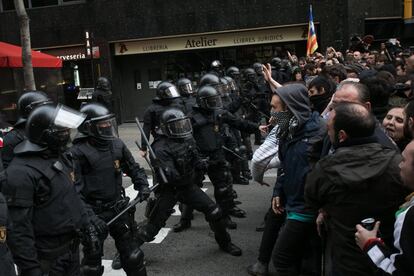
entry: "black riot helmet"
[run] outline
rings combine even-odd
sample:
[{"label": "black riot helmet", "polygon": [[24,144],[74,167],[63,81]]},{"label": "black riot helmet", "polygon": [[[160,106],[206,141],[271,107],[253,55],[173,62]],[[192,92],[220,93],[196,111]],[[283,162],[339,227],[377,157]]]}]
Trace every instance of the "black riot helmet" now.
[{"label": "black riot helmet", "polygon": [[37,152],[46,150],[57,151],[63,150],[66,146],[70,138],[70,130],[78,127],[84,120],[86,116],[81,113],[63,105],[59,105],[55,107],[51,105],[44,105],[36,108],[28,117],[26,125],[26,137],[28,138],[18,145],[15,149],[16,154],[28,152]]},{"label": "black riot helmet", "polygon": [[163,112],[160,118],[160,127],[163,134],[171,138],[190,138],[192,134],[192,127],[190,119],[180,110],[175,108],[170,108]]},{"label": "black riot helmet", "polygon": [[244,80],[245,79],[247,81],[255,83],[257,82],[257,75],[254,69],[252,68],[248,68],[243,71]]},{"label": "black riot helmet", "polygon": [[202,86],[202,87],[198,89],[197,94],[196,100],[199,107],[205,110],[210,110],[210,111],[218,109],[221,109],[223,106],[220,94],[217,91],[214,87],[210,86]]},{"label": "black riot helmet", "polygon": [[156,90],[156,99],[161,100],[170,100],[181,97],[175,85],[167,81],[162,81],[164,82],[159,83]]},{"label": "black riot helmet", "polygon": [[240,69],[235,66],[230,66],[226,71],[226,75],[230,76],[231,78],[235,79],[239,78],[240,74]]},{"label": "black riot helmet", "polygon": [[97,83],[96,88],[102,90],[107,91],[111,90],[111,84],[108,78],[104,77],[99,77],[97,81]]},{"label": "black riot helmet", "polygon": [[276,57],[271,60],[271,64],[275,70],[280,70],[282,61],[279,57]]},{"label": "black riot helmet", "polygon": [[237,86],[235,80],[229,76],[224,76],[226,77],[222,77],[227,80],[229,88],[231,93],[233,93],[237,92]]},{"label": "black riot helmet", "polygon": [[257,75],[263,75],[263,65],[260,63],[257,62],[253,64],[253,68],[255,71]]},{"label": "black riot helmet", "polygon": [[224,77],[222,77],[221,79],[220,77],[220,82],[219,91],[216,87],[216,91],[217,89],[219,93],[222,97],[228,97],[231,91],[230,84],[228,80]]},{"label": "black riot helmet", "polygon": [[27,92],[20,96],[17,105],[19,112],[19,118],[15,125],[18,125],[24,123],[27,119],[29,115],[36,107],[47,104],[52,104],[52,102],[43,91],[31,91]]},{"label": "black riot helmet", "polygon": [[227,89],[228,91],[227,83],[225,83],[217,76],[213,74],[210,73],[206,74],[200,79],[199,87],[207,86],[211,86],[214,87],[219,94],[222,94],[227,92],[228,93]]},{"label": "black riot helmet", "polygon": [[86,115],[85,121],[78,127],[78,131],[90,137],[93,137],[100,140],[112,140],[118,137],[117,129],[117,125],[115,115],[111,113],[106,107],[98,103],[91,103],[82,107],[79,111]]},{"label": "black riot helmet", "polygon": [[213,60],[215,61],[212,61],[210,65],[210,69],[215,71],[218,72],[222,72],[223,68],[223,67],[222,63],[218,60]]},{"label": "black riot helmet", "polygon": [[181,96],[185,96],[192,95],[194,91],[193,90],[192,84],[191,80],[190,80],[186,78],[181,78],[177,80],[177,85],[179,92]]}]

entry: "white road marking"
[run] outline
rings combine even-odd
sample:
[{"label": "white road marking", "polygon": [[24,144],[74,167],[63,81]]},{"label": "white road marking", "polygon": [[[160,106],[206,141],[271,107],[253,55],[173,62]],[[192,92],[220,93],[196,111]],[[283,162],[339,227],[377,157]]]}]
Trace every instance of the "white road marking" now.
[{"label": "white road marking", "polygon": [[161,243],[163,241],[171,230],[171,228],[161,228],[160,230],[153,241],[149,242],[152,243],[158,244]]},{"label": "white road marking", "polygon": [[175,212],[171,215],[174,216],[181,216],[181,212],[179,208],[179,206],[177,203],[174,207]]}]

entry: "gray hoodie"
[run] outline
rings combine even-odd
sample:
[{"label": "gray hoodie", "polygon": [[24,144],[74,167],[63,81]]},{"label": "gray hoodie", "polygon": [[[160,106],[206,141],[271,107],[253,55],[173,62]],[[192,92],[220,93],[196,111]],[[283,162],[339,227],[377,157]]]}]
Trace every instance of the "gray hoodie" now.
[{"label": "gray hoodie", "polygon": [[304,85],[300,84],[288,84],[276,90],[276,93],[287,106],[288,108],[294,115],[298,120],[299,126],[303,125],[310,118],[311,114],[310,101],[308,95],[308,90]]}]

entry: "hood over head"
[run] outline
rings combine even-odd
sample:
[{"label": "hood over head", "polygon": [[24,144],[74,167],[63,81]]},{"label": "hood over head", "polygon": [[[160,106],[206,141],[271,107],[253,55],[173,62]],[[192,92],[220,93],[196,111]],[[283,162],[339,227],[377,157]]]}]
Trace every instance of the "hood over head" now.
[{"label": "hood over head", "polygon": [[308,90],[304,85],[300,84],[288,84],[276,90],[276,93],[287,106],[289,110],[293,113],[296,118],[298,119],[299,125],[303,125],[310,118],[311,114],[310,101],[308,95]]}]

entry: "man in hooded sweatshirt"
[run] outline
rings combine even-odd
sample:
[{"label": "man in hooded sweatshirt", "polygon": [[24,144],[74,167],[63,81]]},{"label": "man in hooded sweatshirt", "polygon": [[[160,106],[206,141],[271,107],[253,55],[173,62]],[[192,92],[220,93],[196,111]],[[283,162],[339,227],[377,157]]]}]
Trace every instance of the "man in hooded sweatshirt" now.
[{"label": "man in hooded sweatshirt", "polygon": [[[304,187],[306,176],[311,169],[313,164],[319,159],[321,146],[326,129],[323,121],[317,112],[311,112],[310,103],[306,87],[300,84],[290,84],[277,89],[273,100],[275,100],[274,115],[279,128],[276,135],[279,140],[279,157],[281,164],[274,189],[272,201],[272,209],[278,216],[286,212],[286,221],[278,236],[273,256],[273,261],[278,275],[298,275],[305,272],[300,270],[302,257],[305,257],[303,253],[312,251],[307,248],[313,237],[317,238],[315,222],[316,212],[306,210],[304,202]],[[317,275],[317,260],[311,264],[305,266],[313,275]]]},{"label": "man in hooded sweatshirt", "polygon": [[[393,229],[394,215],[407,193],[403,187],[400,179],[398,166],[401,158],[399,153],[380,144],[378,138],[375,134],[376,122],[375,118],[364,105],[357,103],[347,103],[343,102],[336,105],[329,115],[327,128],[329,137],[335,150],[333,154],[326,156],[319,161],[307,178],[305,189],[305,199],[309,207],[315,211],[323,209],[323,215],[326,228],[327,243],[332,247],[332,270],[330,275],[343,275],[364,276],[375,275],[376,268],[365,254],[358,247],[355,242],[355,225],[367,218],[373,218],[381,221],[381,236],[385,243],[392,247],[393,241],[392,235]],[[317,219],[320,223],[322,215]]]}]

